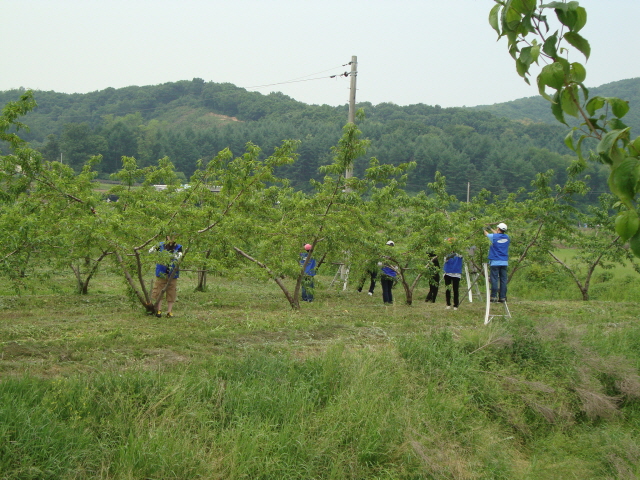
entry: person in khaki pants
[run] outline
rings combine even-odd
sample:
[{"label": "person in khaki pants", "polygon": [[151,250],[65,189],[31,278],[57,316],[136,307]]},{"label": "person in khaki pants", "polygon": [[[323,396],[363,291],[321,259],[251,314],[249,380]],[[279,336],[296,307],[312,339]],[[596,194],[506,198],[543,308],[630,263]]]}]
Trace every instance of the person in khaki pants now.
[{"label": "person in khaki pants", "polygon": [[165,290],[167,303],[167,310],[166,317],[169,318],[173,317],[172,309],[177,297],[177,286],[179,275],[179,270],[177,263],[182,256],[182,245],[177,244],[173,236],[168,235],[165,242],[161,242],[158,246],[150,248],[150,253],[158,251],[159,252],[166,251],[171,253],[171,259],[169,265],[156,263],[156,277],[152,294],[152,298],[157,302],[159,298],[158,306],[154,316],[161,317],[162,300],[161,296],[164,289]]}]

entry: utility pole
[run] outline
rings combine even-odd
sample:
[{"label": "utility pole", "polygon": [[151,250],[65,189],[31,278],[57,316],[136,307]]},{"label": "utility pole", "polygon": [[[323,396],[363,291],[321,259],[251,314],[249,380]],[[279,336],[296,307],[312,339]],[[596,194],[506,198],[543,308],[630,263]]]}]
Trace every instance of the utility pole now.
[{"label": "utility pole", "polygon": [[[348,118],[348,122],[355,124],[355,116],[356,94],[357,66],[357,56],[352,56],[351,62],[350,85],[349,108]],[[351,166],[347,168],[345,174],[345,178],[351,178],[353,174],[353,167]]]},{"label": "utility pole", "polygon": [[[350,83],[349,109],[348,116],[348,123],[355,124],[356,87],[357,71],[357,56],[352,56],[351,62]],[[346,290],[349,272],[349,266],[345,263],[340,266],[339,272],[341,280],[343,281],[343,290]],[[345,176],[345,180],[351,178],[353,175],[353,165],[346,167]],[[345,192],[349,192],[349,188],[345,187]],[[346,256],[348,257],[348,252],[346,252]]]}]

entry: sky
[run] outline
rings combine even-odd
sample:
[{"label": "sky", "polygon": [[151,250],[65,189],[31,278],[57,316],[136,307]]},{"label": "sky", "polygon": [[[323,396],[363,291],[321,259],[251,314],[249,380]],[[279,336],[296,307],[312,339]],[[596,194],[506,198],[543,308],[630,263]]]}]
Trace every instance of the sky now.
[{"label": "sky", "polygon": [[[529,87],[517,74],[505,40],[497,41],[497,35],[487,22],[494,0],[77,0],[0,0],[1,91],[20,87],[69,93],[84,93],[115,87],[154,85],[197,78],[218,83],[226,82],[260,93],[280,92],[308,104],[345,105],[349,100],[350,78],[331,76],[350,71],[351,56],[357,56],[357,102],[439,105],[443,107],[485,105],[538,95],[534,80]],[[640,12],[640,0],[580,0],[589,15],[587,24],[581,33],[591,44],[591,57],[587,63],[579,54],[570,59],[586,65],[588,87],[640,76],[640,65],[636,54],[640,41],[636,28]]]}]

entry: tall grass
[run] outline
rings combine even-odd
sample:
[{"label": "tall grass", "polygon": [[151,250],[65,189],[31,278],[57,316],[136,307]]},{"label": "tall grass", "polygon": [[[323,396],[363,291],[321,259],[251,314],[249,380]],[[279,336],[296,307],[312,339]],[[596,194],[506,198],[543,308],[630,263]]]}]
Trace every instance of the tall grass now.
[{"label": "tall grass", "polygon": [[292,313],[272,285],[248,279],[216,279],[209,293],[191,293],[192,280],[185,276],[174,320],[147,317],[132,307],[108,277],[98,277],[99,293],[83,297],[75,295],[0,296],[0,479],[462,479],[637,478],[640,474],[640,334],[635,303],[511,300],[512,319],[482,325],[483,304],[465,302],[458,312],[444,311],[444,303],[383,306],[381,298],[326,288],[331,278],[320,278],[315,301]]}]

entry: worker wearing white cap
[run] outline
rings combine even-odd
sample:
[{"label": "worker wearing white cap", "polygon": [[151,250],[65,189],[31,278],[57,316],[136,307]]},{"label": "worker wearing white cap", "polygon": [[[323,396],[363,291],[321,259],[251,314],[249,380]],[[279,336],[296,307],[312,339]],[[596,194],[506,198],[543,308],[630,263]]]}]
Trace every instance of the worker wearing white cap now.
[{"label": "worker wearing white cap", "polygon": [[491,242],[488,256],[490,267],[491,297],[491,302],[506,302],[508,275],[507,277],[508,259],[508,255],[510,242],[510,238],[506,233],[508,226],[504,223],[498,223],[495,230],[490,230],[490,234],[486,229],[484,233]]}]

